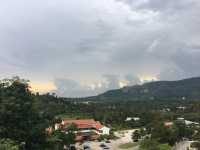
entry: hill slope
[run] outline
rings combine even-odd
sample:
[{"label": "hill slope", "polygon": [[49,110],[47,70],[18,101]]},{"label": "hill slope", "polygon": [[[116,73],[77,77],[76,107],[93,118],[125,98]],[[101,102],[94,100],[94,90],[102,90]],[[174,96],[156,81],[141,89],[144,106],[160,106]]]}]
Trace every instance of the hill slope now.
[{"label": "hill slope", "polygon": [[161,81],[146,83],[142,85],[138,85],[129,87],[125,87],[120,89],[115,90],[111,90],[92,98],[93,99],[106,101],[121,100],[168,100],[181,99],[196,100],[200,99],[200,77],[196,77],[198,78],[192,78],[176,81]]}]

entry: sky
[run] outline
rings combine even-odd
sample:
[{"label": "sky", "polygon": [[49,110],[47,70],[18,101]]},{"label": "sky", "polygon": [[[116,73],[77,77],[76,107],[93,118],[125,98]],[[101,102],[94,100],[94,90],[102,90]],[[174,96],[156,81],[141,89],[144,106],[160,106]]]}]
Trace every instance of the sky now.
[{"label": "sky", "polygon": [[147,81],[164,80],[177,80],[185,78],[200,76],[200,1],[198,0],[93,0],[16,0],[0,0],[0,79],[17,75],[22,78],[29,79],[33,91],[46,92],[55,92],[58,96],[73,97],[82,97],[96,95],[110,89],[116,89],[125,86],[129,86],[142,83]]}]

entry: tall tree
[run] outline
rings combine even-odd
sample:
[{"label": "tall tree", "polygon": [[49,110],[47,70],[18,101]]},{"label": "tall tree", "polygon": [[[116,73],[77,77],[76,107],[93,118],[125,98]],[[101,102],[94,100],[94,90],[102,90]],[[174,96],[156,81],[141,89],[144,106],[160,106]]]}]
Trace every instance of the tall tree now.
[{"label": "tall tree", "polygon": [[134,142],[136,142],[141,138],[141,134],[139,130],[135,130],[132,135],[132,138]]},{"label": "tall tree", "polygon": [[33,101],[33,96],[29,90],[28,82],[17,77],[16,77],[12,79],[7,79],[0,81],[0,134],[0,138],[8,138],[21,144],[23,143],[25,148],[31,150],[35,150],[39,149],[47,143],[45,141],[46,137],[45,129],[47,126],[47,120],[40,114],[34,111],[33,111],[32,107]]},{"label": "tall tree", "polygon": [[0,142],[0,150],[19,150],[19,145],[18,145],[13,141],[9,139],[1,139]]}]

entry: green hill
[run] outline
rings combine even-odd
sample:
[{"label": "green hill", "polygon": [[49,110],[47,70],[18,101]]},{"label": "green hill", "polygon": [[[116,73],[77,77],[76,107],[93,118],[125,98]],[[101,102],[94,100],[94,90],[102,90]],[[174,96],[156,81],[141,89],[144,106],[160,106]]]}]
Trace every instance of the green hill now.
[{"label": "green hill", "polygon": [[92,99],[106,101],[121,100],[119,101],[134,100],[184,100],[200,100],[200,77],[196,77],[198,78],[192,78],[176,81],[161,81],[146,83],[141,85],[137,85],[123,88],[115,90],[111,90],[99,95],[98,96],[89,98],[90,99]]}]

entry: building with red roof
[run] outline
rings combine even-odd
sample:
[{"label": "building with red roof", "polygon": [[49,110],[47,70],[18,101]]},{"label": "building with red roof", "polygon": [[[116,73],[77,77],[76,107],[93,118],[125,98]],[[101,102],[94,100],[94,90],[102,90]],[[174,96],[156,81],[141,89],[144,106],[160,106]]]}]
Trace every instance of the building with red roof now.
[{"label": "building with red roof", "polygon": [[65,126],[72,125],[70,124],[75,124],[78,129],[88,129],[92,128],[98,130],[102,128],[104,126],[98,121],[96,121],[92,119],[83,119],[79,120],[63,120],[61,124]]},{"label": "building with red roof", "polygon": [[78,141],[86,139],[96,139],[100,136],[98,135],[109,135],[110,133],[110,128],[107,127],[102,125],[99,121],[95,121],[94,119],[79,119],[77,120],[61,120],[63,121],[59,124],[55,124],[55,130],[60,129],[66,132],[67,132],[67,128],[71,125],[74,124],[77,128],[76,134],[77,136],[76,138]]}]

